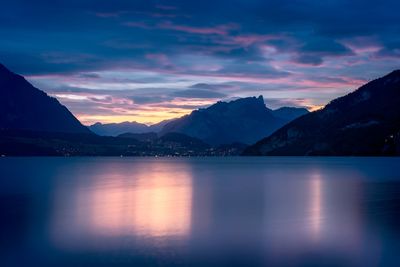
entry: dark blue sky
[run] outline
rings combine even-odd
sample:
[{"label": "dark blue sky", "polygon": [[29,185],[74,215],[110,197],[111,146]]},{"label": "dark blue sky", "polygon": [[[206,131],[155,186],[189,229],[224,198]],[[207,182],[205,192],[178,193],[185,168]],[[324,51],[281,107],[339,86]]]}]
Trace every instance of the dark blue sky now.
[{"label": "dark blue sky", "polygon": [[167,118],[180,116],[195,108],[206,106],[216,101],[263,94],[267,105],[272,108],[288,105],[315,108],[325,104],[331,99],[349,92],[365,82],[400,67],[400,1],[339,1],[269,0],[189,1],[126,1],[74,0],[66,1],[16,0],[3,2],[0,12],[0,61],[14,71],[24,75],[35,85],[56,97],[84,122],[136,120],[142,122],[154,122]]}]

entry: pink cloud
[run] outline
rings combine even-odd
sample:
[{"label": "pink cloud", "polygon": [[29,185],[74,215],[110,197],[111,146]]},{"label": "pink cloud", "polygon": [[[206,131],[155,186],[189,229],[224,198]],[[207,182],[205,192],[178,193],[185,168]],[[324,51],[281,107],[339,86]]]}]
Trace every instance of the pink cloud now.
[{"label": "pink cloud", "polygon": [[358,55],[363,54],[372,54],[378,52],[383,49],[383,47],[377,39],[373,37],[354,37],[354,38],[342,40],[339,42],[341,43],[345,46],[350,49],[356,54]]},{"label": "pink cloud", "polygon": [[348,77],[338,77],[337,81],[318,81],[307,79],[301,80],[297,80],[291,83],[294,85],[301,86],[307,88],[321,89],[325,88],[329,88],[346,89],[350,87],[363,85],[361,84],[365,83],[365,81]]},{"label": "pink cloud", "polygon": [[251,45],[255,43],[259,43],[271,40],[281,39],[283,37],[280,35],[266,35],[252,34],[248,34],[246,35],[240,35],[232,37],[232,41],[235,45],[236,44],[243,46],[247,46]]}]

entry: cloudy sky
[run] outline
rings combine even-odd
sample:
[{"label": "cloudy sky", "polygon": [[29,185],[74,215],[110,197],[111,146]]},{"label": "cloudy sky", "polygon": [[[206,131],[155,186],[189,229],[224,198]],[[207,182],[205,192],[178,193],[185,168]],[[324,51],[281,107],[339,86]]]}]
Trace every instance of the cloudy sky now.
[{"label": "cloudy sky", "polygon": [[284,106],[305,106],[314,110],[336,97],[347,93],[366,82],[400,67],[400,2],[389,0],[372,1],[362,0],[239,0],[166,1],[136,0],[70,0],[66,1],[48,0],[14,0],[3,2],[0,12],[0,61],[13,71],[23,75],[37,87],[56,97],[64,104],[84,123],[132,121],[151,123],[185,114],[196,108],[204,107],[219,100],[231,100],[239,97],[263,95],[268,107],[273,108]]}]

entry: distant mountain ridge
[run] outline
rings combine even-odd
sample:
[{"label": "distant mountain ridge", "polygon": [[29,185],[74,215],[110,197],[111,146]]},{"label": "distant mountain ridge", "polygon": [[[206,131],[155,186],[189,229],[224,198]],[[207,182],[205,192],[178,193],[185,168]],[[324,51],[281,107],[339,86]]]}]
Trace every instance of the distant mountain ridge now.
[{"label": "distant mountain ridge", "polygon": [[81,133],[91,133],[89,129],[82,125],[66,107],[59,103],[57,99],[49,96],[44,92],[31,85],[25,78],[10,71],[4,66],[0,64],[0,129],[13,129],[37,131],[50,132]]},{"label": "distant mountain ridge", "polygon": [[381,78],[369,82],[350,94],[336,99],[332,101],[322,109],[310,113],[292,121],[274,133],[246,149],[244,155],[395,155],[400,153],[400,70],[396,70]]},{"label": "distant mountain ridge", "polygon": [[154,132],[160,132],[163,126],[173,120],[165,120],[158,123],[149,126],[145,124],[136,122],[135,121],[129,122],[128,121],[119,123],[105,123],[105,124],[98,122],[92,125],[88,126],[91,131],[99,135],[104,136],[116,136],[127,133],[134,133],[134,134]]},{"label": "distant mountain ridge", "polygon": [[[197,138],[212,145],[229,144],[237,142],[250,144],[271,133],[286,123],[309,112],[307,109],[294,107],[283,107],[276,110],[272,110],[266,107],[262,96],[256,97],[241,98],[230,102],[224,102],[220,101],[206,108],[195,110],[190,114],[182,117],[170,120],[165,120],[161,122],[150,126],[136,122],[127,122],[103,124],[98,122],[88,127],[90,130],[99,135],[106,136],[120,136],[124,134],[134,134],[157,133],[159,137],[169,133],[182,133],[189,136]],[[141,136],[136,137],[141,139]]]},{"label": "distant mountain ridge", "polygon": [[250,144],[271,133],[289,121],[308,112],[305,108],[285,108],[285,110],[279,110],[275,111],[266,107],[264,101],[263,96],[253,97],[242,98],[228,102],[219,102],[207,108],[195,110],[189,114],[166,124],[162,129],[160,133],[162,135],[171,132],[183,133],[189,136],[195,137],[200,139],[207,143],[214,145],[226,144],[238,142]]},{"label": "distant mountain ridge", "polygon": [[126,121],[127,122],[117,123],[105,123],[105,124],[98,122],[87,127],[93,132],[99,135],[104,136],[117,136],[124,133],[142,133],[147,132],[148,126],[145,124],[139,123],[134,121],[130,122]]}]

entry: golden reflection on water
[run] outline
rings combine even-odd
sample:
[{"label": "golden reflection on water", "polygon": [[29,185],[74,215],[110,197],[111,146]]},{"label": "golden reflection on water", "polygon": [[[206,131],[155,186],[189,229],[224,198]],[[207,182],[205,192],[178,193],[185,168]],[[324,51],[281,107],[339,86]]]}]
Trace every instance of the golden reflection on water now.
[{"label": "golden reflection on water", "polygon": [[189,171],[183,168],[177,168],[161,164],[155,163],[145,168],[138,168],[134,171],[120,171],[116,170],[110,171],[105,170],[103,174],[97,174],[88,178],[89,183],[74,185],[71,192],[62,194],[58,207],[59,212],[56,219],[58,232],[68,239],[68,235],[72,234],[81,238],[86,235],[94,238],[104,236],[135,236],[149,238],[165,238],[170,237],[181,238],[190,234],[191,227],[192,191],[192,179]]},{"label": "golden reflection on water", "polygon": [[161,236],[170,234],[183,236],[189,233],[191,225],[191,211],[192,189],[191,184],[183,183],[176,185],[173,180],[178,177],[168,177],[163,176],[155,178],[140,180],[135,194],[133,195],[134,215],[132,219],[134,229],[140,233],[150,236]]},{"label": "golden reflection on water", "polygon": [[322,180],[320,175],[317,173],[311,176],[309,189],[310,191],[310,217],[309,215],[310,222],[310,226],[313,238],[317,240],[320,236],[322,228],[323,218],[322,195],[323,193],[322,188]]},{"label": "golden reflection on water", "polygon": [[181,177],[173,177],[160,173],[141,178],[140,177],[134,185],[126,185],[121,181],[109,188],[100,188],[94,191],[91,195],[87,196],[87,201],[91,203],[92,210],[90,216],[91,225],[100,233],[105,233],[115,235],[131,234],[155,237],[170,235],[187,235],[190,230],[191,222],[191,204],[192,194],[191,181]]}]

